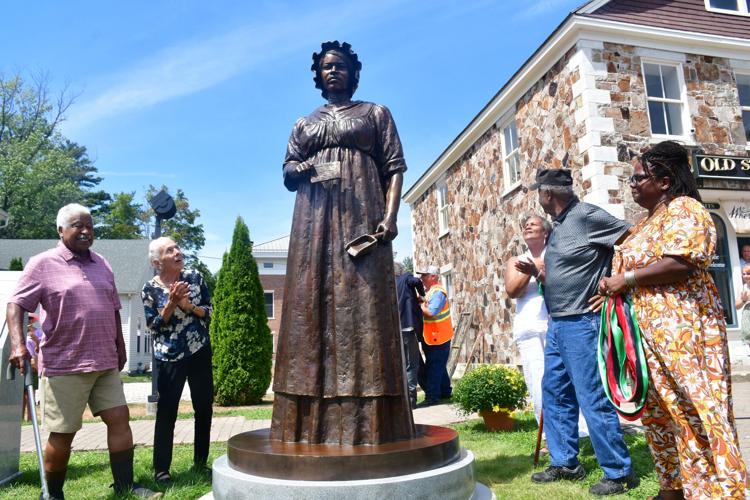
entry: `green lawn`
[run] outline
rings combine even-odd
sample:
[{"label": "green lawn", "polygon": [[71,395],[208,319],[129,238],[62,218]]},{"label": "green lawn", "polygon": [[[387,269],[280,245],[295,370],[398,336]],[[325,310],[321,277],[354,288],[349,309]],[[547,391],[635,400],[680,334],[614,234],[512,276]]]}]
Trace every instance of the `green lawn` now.
[{"label": "green lawn", "polygon": [[[549,485],[537,485],[530,482],[530,475],[534,472],[532,456],[536,437],[536,424],[532,414],[528,412],[518,417],[516,428],[512,433],[488,433],[479,419],[453,426],[459,433],[462,446],[471,450],[475,456],[475,474],[477,480],[492,488],[498,499],[578,499],[591,498],[587,492],[590,485],[598,481],[602,476],[588,439],[582,440],[581,460],[589,474],[584,481],[576,483],[562,482]],[[115,498],[109,487],[112,481],[106,452],[73,452],[66,489],[66,498]],[[197,475],[188,471],[192,461],[192,445],[175,446],[173,469],[174,484],[165,491],[165,498],[182,499],[198,498],[210,490],[210,477]],[[636,472],[642,484],[627,494],[629,498],[645,498],[658,492],[658,486],[645,440],[642,435],[626,436]],[[2,499],[26,499],[38,497],[38,470],[34,453],[23,453],[21,462],[22,477],[10,485],[0,489]],[[138,447],[136,451],[135,479],[155,490],[156,486],[151,479],[151,448]],[[212,442],[210,461],[226,452],[226,444]],[[548,465],[546,455],[541,461],[539,471]],[[236,410],[243,412],[254,410]]]},{"label": "green lawn", "polygon": [[148,374],[132,375],[124,375],[126,374],[121,375],[121,379],[123,383],[136,383],[151,382],[151,376],[149,372]]},{"label": "green lawn", "polygon": [[[530,477],[535,470],[533,466],[533,455],[536,439],[537,427],[532,413],[528,412],[517,418],[516,427],[513,433],[489,433],[480,419],[453,426],[458,431],[462,446],[472,451],[475,456],[475,479],[492,489],[498,499],[551,499],[558,500],[571,499],[598,498],[588,494],[588,488],[602,478],[602,473],[597,464],[589,439],[582,440],[580,458],[581,462],[589,473],[583,482],[560,482],[547,485],[538,485],[531,482]],[[632,458],[635,472],[641,482],[639,487],[629,492],[627,496],[635,498],[645,498],[658,493],[658,485],[648,447],[643,435],[627,435],[626,439]],[[548,456],[542,455],[538,470],[542,470],[549,465]],[[613,498],[624,498],[624,494]]]}]

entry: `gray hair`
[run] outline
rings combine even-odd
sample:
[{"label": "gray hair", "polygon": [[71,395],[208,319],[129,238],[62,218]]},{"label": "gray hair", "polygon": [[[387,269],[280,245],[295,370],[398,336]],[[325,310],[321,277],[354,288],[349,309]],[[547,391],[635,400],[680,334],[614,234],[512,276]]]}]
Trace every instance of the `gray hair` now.
[{"label": "gray hair", "polygon": [[150,241],[148,249],[148,259],[151,266],[158,270],[160,266],[158,264],[161,256],[162,248],[166,245],[170,243],[174,243],[174,240],[168,237],[161,237]]},{"label": "gray hair", "polygon": [[538,188],[541,190],[547,190],[556,194],[574,196],[573,186],[543,185]]},{"label": "gray hair", "polygon": [[525,227],[525,226],[530,219],[539,219],[543,229],[548,236],[552,230],[552,224],[544,217],[536,214],[532,214],[524,217],[521,221],[521,228]]},{"label": "gray hair", "polygon": [[400,276],[404,274],[406,270],[403,264],[399,262],[394,262],[394,272],[395,276]]},{"label": "gray hair", "polygon": [[56,226],[58,229],[63,228],[63,229],[68,228],[73,217],[79,215],[86,215],[91,216],[90,210],[85,206],[75,203],[70,203],[59,209],[56,219]]}]

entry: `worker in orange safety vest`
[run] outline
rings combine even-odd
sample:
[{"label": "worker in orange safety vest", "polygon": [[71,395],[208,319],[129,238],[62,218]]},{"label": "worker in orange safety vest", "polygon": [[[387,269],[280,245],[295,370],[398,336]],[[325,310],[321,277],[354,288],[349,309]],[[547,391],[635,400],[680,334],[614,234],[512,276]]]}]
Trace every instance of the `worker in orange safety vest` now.
[{"label": "worker in orange safety vest", "polygon": [[422,348],[425,355],[425,372],[423,388],[425,392],[425,400],[416,407],[432,406],[439,403],[441,399],[450,398],[452,393],[451,382],[447,370],[447,363],[450,352],[450,342],[454,335],[447,292],[444,287],[440,285],[439,272],[437,266],[429,266],[425,269],[417,272],[422,280],[427,291],[425,299],[421,306],[424,316],[424,324]]}]

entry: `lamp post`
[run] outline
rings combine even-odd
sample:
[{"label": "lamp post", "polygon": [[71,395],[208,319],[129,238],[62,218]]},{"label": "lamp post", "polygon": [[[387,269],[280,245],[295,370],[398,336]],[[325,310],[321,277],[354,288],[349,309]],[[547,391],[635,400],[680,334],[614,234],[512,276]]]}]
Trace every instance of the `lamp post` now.
[{"label": "lamp post", "polygon": [[[163,189],[148,201],[155,213],[155,228],[151,239],[156,239],[161,237],[161,224],[163,220],[171,219],[176,214],[176,206],[172,197]],[[151,415],[155,415],[159,398],[158,389],[158,371],[156,366],[153,345],[153,336],[152,338],[151,375],[152,379],[151,392],[147,399],[147,414]]]}]

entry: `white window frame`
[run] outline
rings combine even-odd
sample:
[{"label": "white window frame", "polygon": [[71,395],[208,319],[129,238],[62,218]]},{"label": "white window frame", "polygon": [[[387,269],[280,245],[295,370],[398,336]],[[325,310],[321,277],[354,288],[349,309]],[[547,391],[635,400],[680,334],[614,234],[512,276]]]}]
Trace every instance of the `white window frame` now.
[{"label": "white window frame", "polygon": [[448,190],[447,183],[444,179],[438,182],[437,182],[435,187],[438,223],[439,237],[448,234],[450,231],[449,218],[449,209],[450,205],[448,202]]},{"label": "white window frame", "polygon": [[440,267],[440,272],[441,284],[445,289],[447,293],[447,297],[451,311],[451,314],[454,314],[454,300],[453,300],[455,293],[453,275],[453,268],[452,264],[447,264]]},{"label": "white window frame", "polygon": [[748,10],[747,0],[735,0],[737,4],[737,10],[731,9],[723,9],[710,6],[710,0],[704,0],[706,10],[712,12],[722,13],[726,14],[744,16],[750,16],[750,12]]},{"label": "white window frame", "polygon": [[[737,77],[740,76],[750,78],[750,71],[735,71],[735,81],[737,81]],[[739,103],[740,112],[741,118],[743,113],[747,112],[750,113],[750,103],[747,105],[742,105],[742,103]],[[750,139],[746,143],[746,147],[750,149]],[[746,138],[749,131],[745,130]],[[743,120],[743,128],[744,126],[744,118]],[[739,98],[739,91],[738,93],[738,100]]]},{"label": "white window frame", "polygon": [[[515,116],[511,114],[510,118],[503,121],[500,127],[500,136],[503,172],[504,188],[503,195],[513,190],[521,184],[521,176],[522,172],[520,160],[519,145],[519,139],[518,128],[515,120]],[[505,131],[510,127],[515,127],[515,135],[517,143],[513,149],[509,151],[509,145],[506,144],[505,137]],[[512,181],[511,174],[512,174],[509,159],[514,157],[517,170],[517,178],[515,182]]]},{"label": "white window frame", "polygon": [[[641,58],[641,71],[646,99],[646,109],[649,120],[649,129],[651,136],[654,140],[674,139],[678,139],[684,142],[691,142],[691,135],[692,126],[688,107],[687,90],[684,78],[684,71],[682,63],[663,59]],[[674,99],[648,96],[646,80],[645,64],[651,64],[660,66],[670,66],[676,69],[678,84],[680,88],[680,97],[679,101]],[[681,121],[683,133],[678,135],[676,134],[659,134],[651,132],[652,126],[652,121],[648,104],[652,101],[666,103],[672,103],[681,105]],[[663,76],[661,79],[663,84]]]},{"label": "white window frame", "polygon": [[263,262],[263,269],[273,269],[274,267],[274,263],[272,262]]},{"label": "white window frame", "polygon": [[275,291],[273,290],[264,290],[264,306],[266,305],[265,302],[265,295],[270,293],[272,297],[271,304],[272,315],[266,318],[270,320],[275,319]]}]

